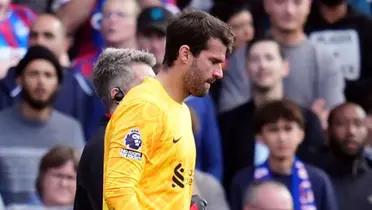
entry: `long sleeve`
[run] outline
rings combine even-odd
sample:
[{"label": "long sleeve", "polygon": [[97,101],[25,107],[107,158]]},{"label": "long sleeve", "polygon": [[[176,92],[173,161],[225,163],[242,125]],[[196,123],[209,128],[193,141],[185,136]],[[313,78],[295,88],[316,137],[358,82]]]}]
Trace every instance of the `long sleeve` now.
[{"label": "long sleeve", "polygon": [[135,104],[124,113],[119,111],[114,113],[113,117],[110,122],[106,131],[105,142],[105,151],[104,193],[104,200],[110,209],[142,209],[142,204],[140,204],[138,199],[141,193],[137,186],[141,179],[144,168],[151,160],[155,142],[159,143],[159,136],[161,124],[159,119],[162,115],[157,108],[150,104]]},{"label": "long sleeve", "polygon": [[201,138],[202,138],[204,162],[204,164],[206,171],[211,174],[220,181],[222,180],[222,160],[223,162],[221,147],[221,138],[219,128],[217,124],[216,114],[215,112],[214,105],[210,98],[207,95],[206,102],[206,106],[207,104],[206,110],[203,121],[203,126],[206,128],[203,131]]},{"label": "long sleeve", "polygon": [[318,70],[318,75],[317,94],[318,98],[322,98],[326,100],[327,104],[326,104],[328,109],[331,109],[336,106],[344,102],[345,98],[344,94],[345,84],[344,78],[342,74],[341,69],[338,69],[336,65],[334,60],[331,55],[327,50],[317,44],[315,47],[316,50]]}]

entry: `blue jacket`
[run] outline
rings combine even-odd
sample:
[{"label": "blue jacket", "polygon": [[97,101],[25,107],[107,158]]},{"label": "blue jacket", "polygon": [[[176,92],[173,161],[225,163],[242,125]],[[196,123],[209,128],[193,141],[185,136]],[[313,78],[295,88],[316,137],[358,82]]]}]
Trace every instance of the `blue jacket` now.
[{"label": "blue jacket", "polygon": [[[91,136],[98,128],[100,119],[104,116],[104,107],[100,100],[95,93],[92,84],[82,76],[79,72],[66,69],[64,73],[63,81],[55,100],[54,107],[61,112],[73,117],[80,122],[83,128],[85,136],[85,139],[89,139]],[[16,77],[14,69],[9,69],[7,76],[0,81],[0,110],[1,110],[13,104],[21,98],[21,88],[16,83]]]},{"label": "blue jacket", "polygon": [[186,104],[196,113],[199,123],[199,128],[195,134],[195,139],[197,156],[196,163],[196,168],[204,172],[211,174],[215,177],[220,181],[222,180],[222,176],[223,174],[222,169],[223,161],[221,149],[221,141],[220,132],[217,123],[215,108],[211,97],[209,95],[202,97],[194,97],[192,96],[186,99]]}]

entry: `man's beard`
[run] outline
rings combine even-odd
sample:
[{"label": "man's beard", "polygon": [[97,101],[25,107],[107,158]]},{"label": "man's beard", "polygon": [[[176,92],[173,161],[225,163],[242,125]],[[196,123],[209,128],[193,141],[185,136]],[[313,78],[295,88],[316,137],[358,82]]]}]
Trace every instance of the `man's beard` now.
[{"label": "man's beard", "polygon": [[44,100],[40,100],[34,99],[31,95],[28,90],[24,89],[22,91],[22,97],[26,103],[28,103],[33,109],[38,110],[42,110],[50,106],[51,106],[54,101],[55,100],[57,91],[55,91],[50,95],[48,99]]},{"label": "man's beard", "polygon": [[344,159],[353,160],[358,157],[363,153],[363,150],[364,146],[360,146],[360,148],[353,154],[348,153],[346,148],[343,148],[342,143],[341,143],[336,140],[332,138],[329,139],[329,144],[331,149],[335,155]]},{"label": "man's beard", "polygon": [[209,89],[207,89],[203,88],[204,81],[201,78],[199,74],[200,74],[202,70],[198,68],[198,67],[195,60],[194,60],[191,67],[184,77],[184,81],[186,85],[188,88],[189,93],[194,96],[201,97],[206,95],[209,91]]}]

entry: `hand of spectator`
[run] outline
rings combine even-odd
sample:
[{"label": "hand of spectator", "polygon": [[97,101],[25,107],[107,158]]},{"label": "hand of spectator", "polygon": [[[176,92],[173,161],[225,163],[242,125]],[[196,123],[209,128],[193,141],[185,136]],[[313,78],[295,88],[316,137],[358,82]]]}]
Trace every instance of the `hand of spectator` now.
[{"label": "hand of spectator", "polygon": [[0,50],[0,79],[4,78],[6,75],[10,67],[15,66],[23,56],[25,52],[25,50],[23,49],[16,49],[6,48],[8,49],[4,49]]},{"label": "hand of spectator", "polygon": [[328,128],[328,124],[327,119],[328,119],[329,111],[326,107],[326,103],[325,99],[319,98],[312,103],[311,109],[318,117],[321,123],[323,129],[325,130]]}]

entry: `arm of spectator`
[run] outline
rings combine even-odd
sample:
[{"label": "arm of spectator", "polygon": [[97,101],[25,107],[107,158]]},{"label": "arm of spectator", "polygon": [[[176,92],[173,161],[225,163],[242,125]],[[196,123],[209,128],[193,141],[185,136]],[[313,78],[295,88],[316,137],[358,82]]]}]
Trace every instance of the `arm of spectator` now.
[{"label": "arm of spectator", "polygon": [[206,113],[203,120],[202,126],[204,125],[206,129],[203,129],[202,140],[204,145],[205,151],[203,151],[203,156],[205,157],[206,161],[207,172],[213,175],[217,180],[222,181],[222,169],[223,161],[221,147],[221,137],[218,125],[217,124],[217,120],[214,105],[211,98],[207,98],[206,101],[207,108]]},{"label": "arm of spectator", "polygon": [[195,136],[195,140],[197,144],[197,148],[200,155],[197,160],[201,166],[199,169],[204,172],[206,172],[214,176],[217,180],[222,181],[223,161],[222,163],[221,139],[220,132],[217,123],[217,119],[214,105],[211,96],[207,96],[200,98],[192,97],[186,101],[192,112],[192,116]]},{"label": "arm of spectator", "polygon": [[328,119],[329,111],[326,106],[326,102],[327,103],[324,99],[321,98],[314,101],[311,107],[311,110],[315,113],[319,120],[321,125],[322,129],[325,130],[328,128],[328,124],[327,119]]},{"label": "arm of spectator", "polygon": [[[341,69],[338,69],[334,59],[331,54],[327,50],[320,46],[316,44],[316,50],[318,70],[318,76],[317,93],[318,99],[324,99],[326,103],[325,104],[326,109],[329,110],[345,101],[344,91],[345,87],[345,80],[341,71]],[[317,103],[316,101],[313,102]]]},{"label": "arm of spectator", "polygon": [[70,1],[66,3],[56,12],[58,17],[60,18],[66,28],[66,29],[69,34],[74,34],[77,29],[82,23],[88,19],[94,6],[95,6],[96,0],[70,0]]}]

